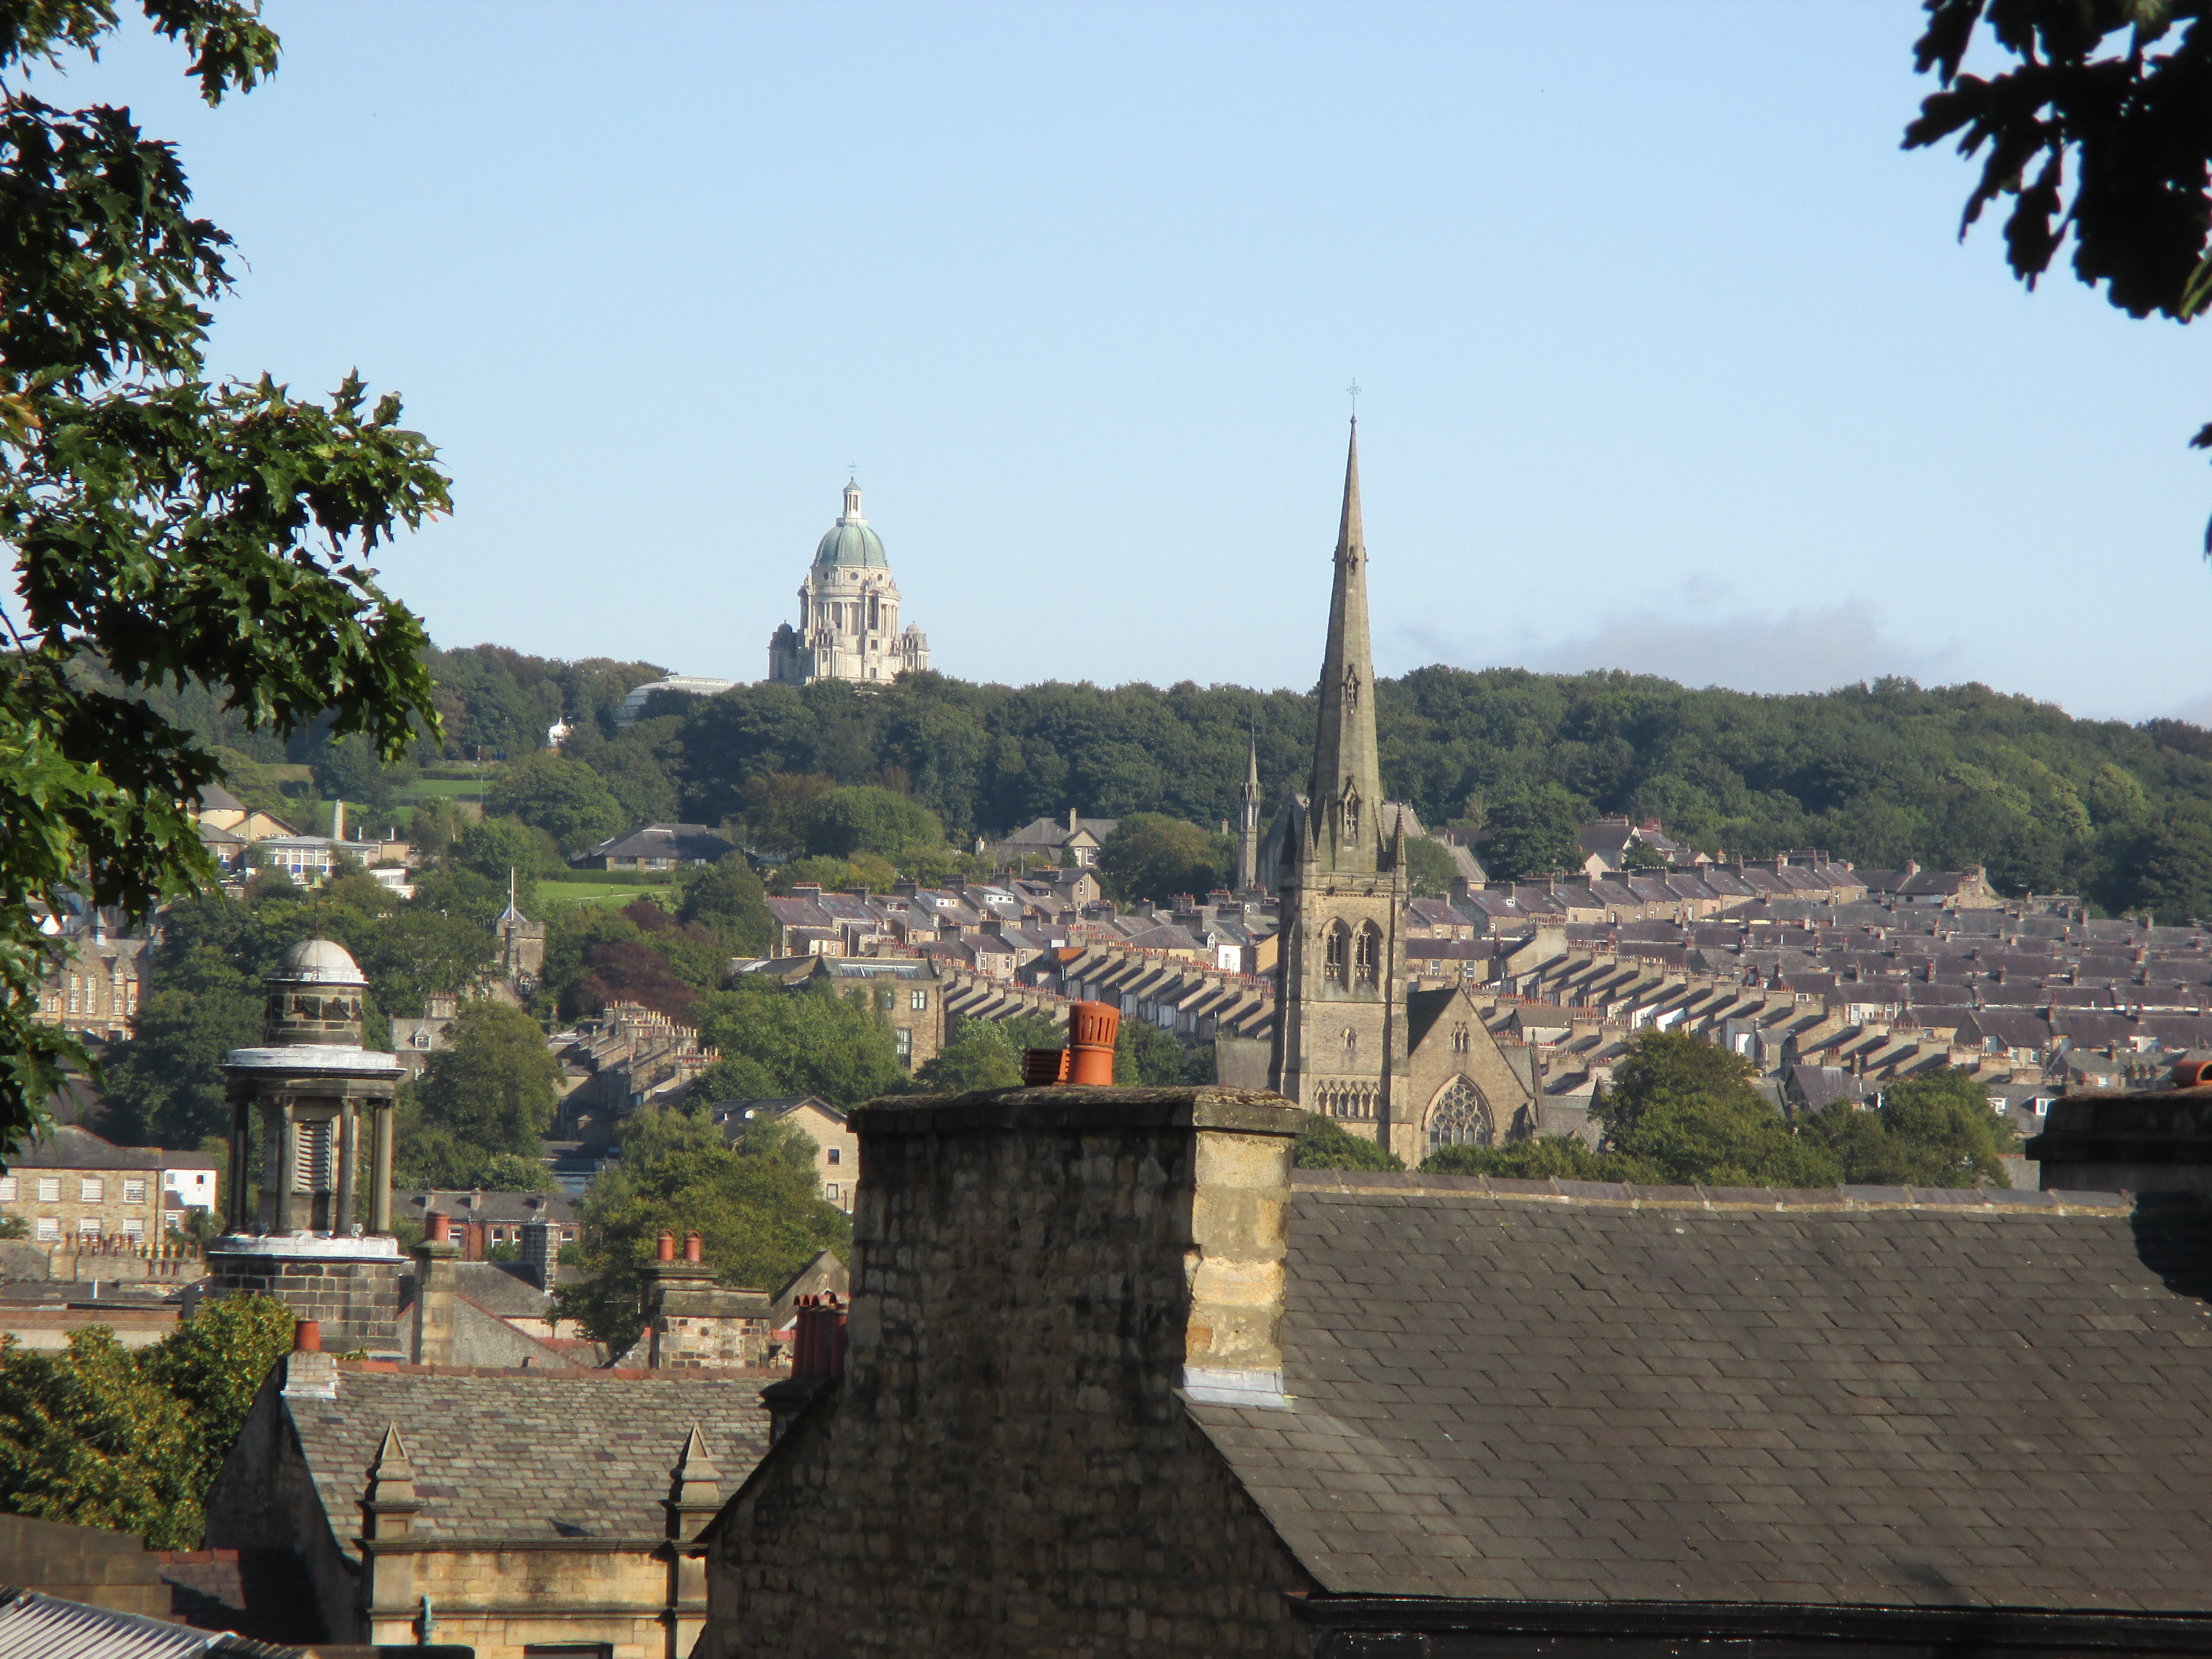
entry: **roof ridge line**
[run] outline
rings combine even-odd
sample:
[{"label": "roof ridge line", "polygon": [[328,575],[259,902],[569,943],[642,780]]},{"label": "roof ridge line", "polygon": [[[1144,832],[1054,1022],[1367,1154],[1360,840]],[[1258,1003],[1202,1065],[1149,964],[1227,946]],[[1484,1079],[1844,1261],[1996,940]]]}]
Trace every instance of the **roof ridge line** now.
[{"label": "roof ridge line", "polygon": [[1334,1192],[1348,1196],[1419,1195],[1428,1197],[1472,1198],[1638,1210],[1644,1208],[1721,1212],[1856,1212],[1925,1210],[1956,1214],[2133,1212],[2137,1195],[2126,1192],[2051,1192],[2001,1188],[1914,1188],[1864,1184],[1803,1189],[1711,1187],[1641,1187],[1635,1183],[1584,1182],[1549,1177],[1536,1181],[1404,1171],[1347,1171],[1299,1169],[1292,1171],[1291,1190]]}]

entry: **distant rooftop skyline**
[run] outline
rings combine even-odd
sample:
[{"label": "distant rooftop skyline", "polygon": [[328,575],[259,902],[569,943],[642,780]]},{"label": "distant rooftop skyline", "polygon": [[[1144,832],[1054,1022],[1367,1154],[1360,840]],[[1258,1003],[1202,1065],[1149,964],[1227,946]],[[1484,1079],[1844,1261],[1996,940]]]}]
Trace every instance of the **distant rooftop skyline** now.
[{"label": "distant rooftop skyline", "polygon": [[851,470],[939,669],[960,678],[1310,685],[1320,665],[1348,392],[1358,380],[1376,666],[1624,667],[1753,690],[1810,690],[1887,673],[1985,683],[2101,717],[2212,713],[2202,543],[2212,474],[2185,441],[2212,412],[2201,338],[2130,319],[2061,275],[2029,296],[2007,274],[1995,222],[1956,242],[1971,164],[1898,145],[1929,82],[1911,75],[1916,3],[1604,5],[1540,16],[1499,5],[670,7],[623,30],[580,5],[270,4],[286,56],[273,82],[210,112],[135,15],[101,64],[33,82],[53,102],[128,101],[152,136],[176,140],[204,211],[238,238],[239,293],[218,317],[216,366],[325,392],[355,366],[445,449],[458,511],[377,560],[440,643],[652,659],[684,672],[753,681]]}]

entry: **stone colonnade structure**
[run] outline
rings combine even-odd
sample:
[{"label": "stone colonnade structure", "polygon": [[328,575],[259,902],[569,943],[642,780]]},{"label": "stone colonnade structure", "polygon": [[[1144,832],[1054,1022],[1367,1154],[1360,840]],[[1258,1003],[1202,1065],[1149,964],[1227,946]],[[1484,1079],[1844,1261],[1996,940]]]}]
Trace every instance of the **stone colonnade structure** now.
[{"label": "stone colonnade structure", "polygon": [[[407,1073],[395,1055],[362,1048],[364,975],[343,946],[313,939],[289,949],[268,979],[264,1044],[229,1052],[223,1061],[232,1113],[225,1235],[209,1251],[210,1295],[257,1291],[280,1296],[304,1319],[317,1320],[331,1350],[401,1354],[398,1315],[401,1260],[392,1232],[391,1200],[397,1088]],[[248,1178],[256,1121],[262,1138],[258,1197]]]}]

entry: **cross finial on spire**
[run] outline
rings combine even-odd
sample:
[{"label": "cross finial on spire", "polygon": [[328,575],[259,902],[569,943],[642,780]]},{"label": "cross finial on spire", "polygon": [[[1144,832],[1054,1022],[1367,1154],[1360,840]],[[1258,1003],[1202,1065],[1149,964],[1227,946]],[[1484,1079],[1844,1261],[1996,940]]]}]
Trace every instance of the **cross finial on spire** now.
[{"label": "cross finial on spire", "polygon": [[1361,393],[1361,389],[1355,377],[1347,388],[1347,394],[1351,400],[1352,422],[1356,427],[1358,399]]}]

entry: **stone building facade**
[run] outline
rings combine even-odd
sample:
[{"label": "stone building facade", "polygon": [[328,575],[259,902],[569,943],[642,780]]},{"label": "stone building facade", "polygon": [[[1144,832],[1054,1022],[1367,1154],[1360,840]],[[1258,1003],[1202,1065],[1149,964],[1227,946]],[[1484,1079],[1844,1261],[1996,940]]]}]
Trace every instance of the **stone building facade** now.
[{"label": "stone building facade", "polygon": [[162,1153],[157,1149],[115,1146],[88,1130],[72,1125],[58,1125],[47,1135],[26,1145],[0,1176],[0,1213],[23,1220],[34,1243],[54,1245],[81,1240],[126,1241],[133,1244],[160,1245],[164,1238]]},{"label": "stone building facade", "polygon": [[842,514],[820,542],[806,578],[799,590],[799,623],[780,625],[769,641],[769,680],[799,686],[825,679],[882,684],[905,672],[928,668],[930,658],[926,637],[915,623],[899,628],[900,593],[889,566],[881,538],[862,514],[860,489],[848,480]]},{"label": "stone building facade", "polygon": [[149,969],[151,941],[146,938],[118,937],[100,929],[89,930],[62,944],[58,943],[41,980],[35,1018],[94,1042],[119,1042],[131,1037]]}]

